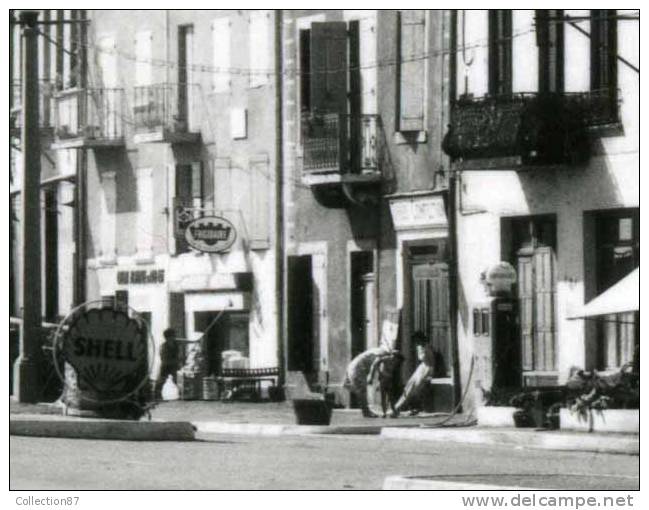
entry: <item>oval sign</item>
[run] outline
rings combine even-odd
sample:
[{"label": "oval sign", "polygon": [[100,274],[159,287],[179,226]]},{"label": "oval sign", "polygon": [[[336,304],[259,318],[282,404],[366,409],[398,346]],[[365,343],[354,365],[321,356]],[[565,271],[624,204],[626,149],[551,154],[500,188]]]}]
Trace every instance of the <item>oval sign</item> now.
[{"label": "oval sign", "polygon": [[234,243],[236,239],[236,231],[233,224],[228,220],[224,218],[215,216],[209,216],[196,219],[190,222],[185,229],[185,237],[189,245],[198,251],[212,253],[218,253],[229,249]]},{"label": "oval sign", "polygon": [[147,331],[145,324],[141,321],[131,318],[124,312],[112,309],[92,309],[76,316],[71,323],[62,345],[63,356],[77,372],[80,387],[92,390],[98,398],[113,398],[117,396],[126,396],[134,391],[148,374],[148,354]]}]

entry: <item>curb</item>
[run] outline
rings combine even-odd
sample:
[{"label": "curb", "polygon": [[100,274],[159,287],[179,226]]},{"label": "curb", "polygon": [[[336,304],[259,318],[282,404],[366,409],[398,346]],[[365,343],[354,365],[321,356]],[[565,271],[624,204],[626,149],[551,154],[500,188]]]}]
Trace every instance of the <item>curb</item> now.
[{"label": "curb", "polygon": [[639,440],[638,436],[630,437],[623,437],[615,436],[609,437],[567,434],[558,432],[535,433],[512,431],[471,430],[463,429],[460,434],[456,431],[444,429],[420,429],[383,428],[380,435],[387,438],[479,444],[519,446],[526,448],[568,451],[578,451],[633,455],[639,455]]},{"label": "curb", "polygon": [[196,429],[197,433],[214,434],[251,435],[269,436],[292,435],[317,435],[328,434],[333,435],[337,434],[342,435],[380,435],[382,428],[381,426],[361,425],[339,426],[309,425],[292,425],[270,424],[208,422],[207,422],[191,422]]},{"label": "curb", "polygon": [[108,440],[143,441],[193,441],[195,437],[195,429],[190,422],[161,422],[116,420],[80,419],[39,419],[31,417],[23,416],[10,418],[10,435],[20,436],[66,438]]},{"label": "curb", "polygon": [[414,477],[390,476],[385,478],[382,488],[382,490],[535,490],[530,488],[520,487],[504,486],[466,482],[457,482],[445,480],[436,480]]}]

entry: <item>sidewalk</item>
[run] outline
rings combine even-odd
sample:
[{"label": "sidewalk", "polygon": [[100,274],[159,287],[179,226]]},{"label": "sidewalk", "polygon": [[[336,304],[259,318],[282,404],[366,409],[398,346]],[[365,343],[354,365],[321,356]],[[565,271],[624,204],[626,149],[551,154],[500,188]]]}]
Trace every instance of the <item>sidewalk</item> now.
[{"label": "sidewalk", "polygon": [[[456,415],[449,421],[442,415],[401,416],[397,419],[385,418],[364,419],[358,410],[334,409],[330,426],[314,426],[296,425],[292,407],[289,402],[229,403],[210,401],[184,401],[162,402],[152,410],[152,421],[133,422],[69,417],[63,417],[61,408],[43,404],[20,404],[10,400],[10,433],[16,435],[41,435],[61,437],[68,431],[67,437],[85,437],[100,438],[102,430],[109,431],[107,439],[147,439],[146,431],[150,430],[157,440],[187,440],[188,427],[193,427],[198,438],[208,440],[215,434],[247,434],[273,436],[284,435],[355,434],[375,435],[388,439],[396,439],[501,445],[525,448],[639,455],[639,436],[631,434],[585,433],[577,432],[468,426],[470,421],[466,415]],[[444,427],[438,426],[445,420]]]}]

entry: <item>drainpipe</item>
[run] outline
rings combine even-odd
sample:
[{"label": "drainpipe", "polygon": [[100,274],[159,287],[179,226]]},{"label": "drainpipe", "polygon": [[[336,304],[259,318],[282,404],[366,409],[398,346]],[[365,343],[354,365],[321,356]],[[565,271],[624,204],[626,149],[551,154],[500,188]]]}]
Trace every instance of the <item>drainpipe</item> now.
[{"label": "drainpipe", "polygon": [[[454,402],[456,407],[460,402],[462,393],[461,389],[461,381],[457,324],[458,318],[458,284],[459,280],[458,261],[458,247],[456,213],[456,203],[457,185],[455,171],[451,169],[449,178],[448,201],[449,255],[449,298],[450,332],[452,344]],[[461,413],[461,408],[457,410]]]},{"label": "drainpipe", "polygon": [[275,10],[275,120],[276,124],[275,147],[276,154],[275,191],[275,249],[276,267],[277,355],[279,370],[279,377],[278,386],[283,387],[285,379],[285,371],[286,367],[284,342],[286,338],[286,323],[284,302],[286,293],[285,284],[284,241],[284,212],[283,207],[284,199],[283,180],[283,119],[282,110],[283,106],[282,51],[282,25],[283,15],[282,10]]}]

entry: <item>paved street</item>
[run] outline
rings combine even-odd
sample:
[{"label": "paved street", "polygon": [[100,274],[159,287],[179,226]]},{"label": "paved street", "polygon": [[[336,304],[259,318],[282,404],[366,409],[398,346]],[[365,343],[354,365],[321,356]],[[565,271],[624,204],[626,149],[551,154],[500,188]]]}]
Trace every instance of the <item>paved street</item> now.
[{"label": "paved street", "polygon": [[365,489],[378,489],[388,475],[424,476],[475,475],[475,480],[484,483],[545,488],[584,489],[639,489],[639,456],[544,451],[473,445],[446,444],[387,439],[374,436],[269,437],[233,436],[204,436],[201,441],[184,443],[128,442],[12,437],[10,441],[11,489]]}]

